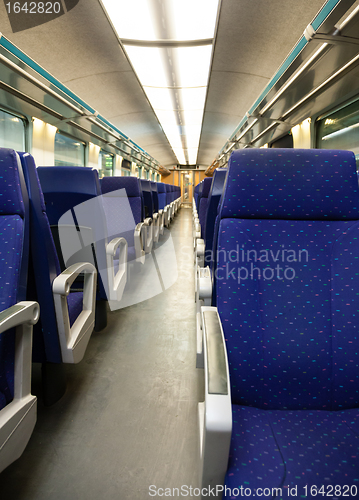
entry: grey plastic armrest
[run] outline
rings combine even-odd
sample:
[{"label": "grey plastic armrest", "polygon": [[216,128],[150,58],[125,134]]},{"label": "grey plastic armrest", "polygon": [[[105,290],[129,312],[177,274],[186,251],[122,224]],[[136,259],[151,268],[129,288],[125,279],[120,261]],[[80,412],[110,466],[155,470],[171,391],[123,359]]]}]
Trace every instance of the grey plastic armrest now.
[{"label": "grey plastic armrest", "polygon": [[158,211],[159,217],[159,234],[161,234],[161,236],[164,232],[164,228],[165,214],[163,209],[161,209]]},{"label": "grey plastic armrest", "polygon": [[[121,300],[127,279],[127,268],[128,246],[126,239],[122,237],[118,238],[115,238],[107,245],[106,250],[107,267],[109,288],[108,295],[108,300],[118,302]],[[118,255],[118,270],[115,276],[114,263],[114,258],[119,247],[120,247]]]},{"label": "grey plastic armrest", "polygon": [[[95,312],[95,299],[97,275],[95,267],[90,263],[78,263],[72,265],[55,278],[53,282],[53,293],[59,338],[63,362],[68,363],[78,363],[83,357],[91,334],[94,326]],[[67,297],[69,295],[71,286],[78,275],[84,271],[83,309],[70,329],[70,324]]]},{"label": "grey plastic armrest", "polygon": [[161,220],[161,216],[159,212],[157,213],[153,213],[153,241],[157,243],[159,239],[160,229]]},{"label": "grey plastic armrest", "polygon": [[149,253],[152,251],[153,241],[153,222],[152,218],[146,218],[143,223],[144,229],[144,247],[145,253]]},{"label": "grey plastic armrest", "polygon": [[201,482],[202,487],[213,487],[223,484],[227,468],[232,428],[232,410],[227,355],[221,322],[215,307],[203,307],[201,311],[202,317],[204,337],[204,349],[205,401],[199,404],[200,442],[200,460]]},{"label": "grey plastic armrest", "polygon": [[208,266],[204,268],[197,267],[196,280],[196,330],[197,342],[196,365],[197,368],[203,368],[204,366],[203,332],[202,325],[201,306],[210,306],[212,299],[212,280],[210,268]]},{"label": "grey plastic armrest", "polygon": [[204,301],[204,305],[210,305],[212,300],[212,279],[211,272],[209,266],[205,267],[197,267],[197,281],[198,299]]},{"label": "grey plastic armrest", "polygon": [[14,399],[0,411],[0,472],[15,460],[20,457],[26,446],[36,422],[36,413],[37,401],[35,396],[31,395],[32,338],[32,327],[39,319],[39,305],[35,302],[22,301],[0,313],[0,334],[16,326],[15,362],[14,371]]},{"label": "grey plastic armrest", "polygon": [[145,229],[143,225],[143,223],[138,223],[136,226],[134,233],[135,253],[136,257],[136,261],[142,263],[140,264],[144,264],[145,260],[145,252],[144,248],[145,244]]},{"label": "grey plastic armrest", "polygon": [[205,243],[203,239],[199,238],[196,241],[196,249],[195,253],[196,261],[196,268],[198,264],[198,266],[203,267],[204,265],[205,245]]}]

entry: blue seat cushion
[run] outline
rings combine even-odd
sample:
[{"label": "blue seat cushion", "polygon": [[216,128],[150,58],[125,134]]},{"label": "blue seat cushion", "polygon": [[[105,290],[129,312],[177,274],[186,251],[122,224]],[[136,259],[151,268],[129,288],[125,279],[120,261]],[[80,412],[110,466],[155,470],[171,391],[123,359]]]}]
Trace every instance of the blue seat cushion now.
[{"label": "blue seat cushion", "polygon": [[231,377],[232,401],[236,404],[253,406],[267,410],[340,410],[359,406],[359,336],[357,330],[359,275],[359,221],[318,221],[223,219],[219,226],[217,281],[217,305],[225,333]]},{"label": "blue seat cushion", "polygon": [[[297,487],[297,499],[305,495],[305,485],[309,485],[307,496],[311,498],[310,485],[324,486],[330,489],[330,485],[355,485],[359,488],[359,409],[354,409],[334,412],[317,410],[282,411],[261,410],[251,407],[233,405],[233,427],[229,461],[225,482],[226,488],[251,488],[252,492],[251,498],[255,498],[254,489],[259,488],[282,488],[282,494],[277,498],[288,498],[288,487],[292,488]],[[228,493],[223,498],[232,498]]]},{"label": "blue seat cushion", "polygon": [[83,307],[83,293],[81,292],[72,292],[67,296],[67,300],[69,311],[70,326],[71,328],[79,315],[82,311]]},{"label": "blue seat cushion", "polygon": [[[0,259],[0,312],[6,309],[17,303],[17,291],[21,261],[24,222],[19,215],[8,215],[0,217],[0,238],[1,242]],[[13,398],[14,390],[14,370],[15,340],[14,329],[0,335],[0,409],[10,402]]]}]

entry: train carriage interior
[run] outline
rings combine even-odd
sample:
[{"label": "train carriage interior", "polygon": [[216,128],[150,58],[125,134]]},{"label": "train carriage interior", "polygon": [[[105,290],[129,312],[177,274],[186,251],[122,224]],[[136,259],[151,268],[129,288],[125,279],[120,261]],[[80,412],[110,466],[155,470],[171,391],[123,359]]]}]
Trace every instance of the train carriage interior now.
[{"label": "train carriage interior", "polygon": [[71,0],[47,1],[4,0],[0,7],[0,498],[6,500],[144,500],[148,498],[270,498],[359,497],[359,190],[359,0]]}]

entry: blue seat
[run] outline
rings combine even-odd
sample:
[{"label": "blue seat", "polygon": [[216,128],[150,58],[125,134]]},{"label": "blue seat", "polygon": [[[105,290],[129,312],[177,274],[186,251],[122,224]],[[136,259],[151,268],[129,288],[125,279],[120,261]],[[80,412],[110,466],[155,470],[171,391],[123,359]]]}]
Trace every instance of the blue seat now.
[{"label": "blue seat", "polygon": [[[152,222],[150,218],[143,219],[142,192],[139,179],[135,177],[120,177],[103,177],[101,187],[107,220],[109,224],[116,224],[119,228],[124,226],[125,230],[120,233],[126,239],[128,246],[128,262],[137,262],[144,264],[146,250],[150,252],[152,236]],[[127,206],[132,212],[130,216],[128,213]]]},{"label": "blue seat", "polygon": [[153,209],[154,213],[153,220],[154,218],[153,225],[153,238],[154,242],[159,242],[159,237],[163,232],[163,211],[160,212],[159,207],[159,200],[157,188],[157,182],[151,181],[151,188],[153,204]]},{"label": "blue seat", "polygon": [[212,177],[206,177],[203,181],[202,193],[200,198],[199,205],[198,213],[200,225],[201,225],[201,232],[202,238],[204,235],[205,223],[207,214],[208,198],[212,183]]},{"label": "blue seat", "polygon": [[216,169],[213,178],[207,201],[207,212],[205,218],[203,239],[197,238],[195,254],[196,262],[195,294],[196,300],[197,347],[196,367],[203,368],[204,359],[203,356],[203,346],[202,327],[200,311],[201,306],[206,305],[211,305],[212,297],[212,282],[211,269],[213,262],[213,238],[218,211],[218,205],[222,195],[227,172],[227,169]]},{"label": "blue seat", "polygon": [[160,182],[157,183],[158,199],[158,203],[159,213],[161,217],[160,228],[160,232],[161,236],[164,232],[164,229],[166,217],[167,208],[166,197],[166,188],[164,183]]},{"label": "blue seat", "polygon": [[28,198],[19,157],[12,149],[0,148],[0,163],[1,167],[0,186],[0,274],[1,278],[0,299],[0,472],[19,457],[25,449],[36,422],[37,399],[31,393],[32,326],[39,318],[39,305],[35,302],[26,301],[29,249],[29,209]]},{"label": "blue seat", "polygon": [[254,499],[256,488],[279,488],[276,497],[287,498],[289,488],[293,495],[314,497],[309,485],[323,486],[326,493],[332,486],[359,485],[359,338],[358,334],[359,256],[359,203],[358,180],[354,154],[347,151],[271,149],[235,151],[230,158],[226,185],[220,209],[214,270],[217,277],[214,291],[218,307],[201,307],[204,334],[206,390],[205,402],[199,405],[203,426],[202,447],[203,485],[225,484],[224,498],[230,498],[234,488],[247,488],[248,496]]},{"label": "blue seat", "polygon": [[166,194],[166,206],[167,210],[165,214],[165,223],[166,227],[169,227],[171,220],[172,222],[173,216],[173,211],[172,198],[173,200],[172,192],[172,188],[170,184],[165,184]]},{"label": "blue seat", "polygon": [[[34,330],[34,361],[44,363],[77,363],[82,360],[94,327],[95,313],[95,301],[97,274],[94,265],[88,262],[79,262],[70,266],[62,272],[51,231],[46,209],[45,203],[33,157],[27,153],[20,153],[21,162],[29,195],[30,207],[30,214],[31,250],[29,288],[40,305],[42,312],[40,320]],[[72,285],[81,273],[84,273],[83,291],[69,293]],[[52,390],[48,388],[46,393]]]},{"label": "blue seat", "polygon": [[145,214],[145,219],[151,220],[149,232],[150,232],[151,241],[147,240],[147,244],[146,253],[150,252],[154,241],[158,241],[159,231],[159,223],[158,212],[155,212],[154,207],[154,203],[151,182],[150,180],[142,179],[141,178],[140,183],[141,189],[144,202]]},{"label": "blue seat", "polygon": [[203,237],[205,246],[205,258],[208,254],[209,259],[204,259],[206,264],[210,259],[211,261],[215,222],[218,212],[218,205],[223,192],[226,177],[227,173],[227,169],[222,168],[220,169],[216,169],[213,176],[213,179],[208,197],[207,206],[207,212],[204,227]]},{"label": "blue seat", "polygon": [[[59,242],[65,266],[78,262],[89,262],[96,266],[98,273],[98,288],[96,300],[95,330],[101,330],[107,325],[107,301],[116,301],[116,297],[123,292],[123,282],[116,279],[115,258],[119,241],[108,242],[107,227],[97,170],[83,167],[38,167],[38,173],[46,205],[47,216]],[[65,245],[61,245],[61,239],[65,241]],[[123,270],[119,269],[121,275]]]},{"label": "blue seat", "polygon": [[202,194],[203,186],[203,180],[196,186],[197,190],[196,205],[197,213],[199,210],[199,205]]}]

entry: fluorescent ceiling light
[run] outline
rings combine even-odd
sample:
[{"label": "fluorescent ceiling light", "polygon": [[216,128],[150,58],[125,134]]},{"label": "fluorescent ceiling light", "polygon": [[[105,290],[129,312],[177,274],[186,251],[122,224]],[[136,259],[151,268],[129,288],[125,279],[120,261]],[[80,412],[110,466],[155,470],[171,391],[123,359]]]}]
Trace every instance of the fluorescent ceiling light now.
[{"label": "fluorescent ceiling light", "polygon": [[219,0],[168,0],[157,2],[150,0],[101,0],[104,7],[120,40],[123,39],[123,46],[153,109],[177,157],[179,163],[196,163],[195,154],[198,149],[210,68],[219,4]]},{"label": "fluorescent ceiling light", "polygon": [[129,57],[132,65],[142,85],[152,87],[168,87],[169,79],[166,69],[165,63],[166,61],[166,49],[162,49],[154,47],[143,47],[126,45],[124,46]]}]

